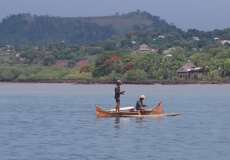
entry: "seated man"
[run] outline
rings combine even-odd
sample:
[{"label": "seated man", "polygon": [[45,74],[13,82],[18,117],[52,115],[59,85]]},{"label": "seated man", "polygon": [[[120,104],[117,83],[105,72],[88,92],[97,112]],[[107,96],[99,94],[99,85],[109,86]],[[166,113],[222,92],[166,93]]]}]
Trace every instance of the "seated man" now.
[{"label": "seated man", "polygon": [[136,110],[144,110],[144,106],[145,107],[149,105],[143,105],[143,100],[145,99],[145,95],[141,95],[139,99],[138,101],[137,99],[136,106]]}]

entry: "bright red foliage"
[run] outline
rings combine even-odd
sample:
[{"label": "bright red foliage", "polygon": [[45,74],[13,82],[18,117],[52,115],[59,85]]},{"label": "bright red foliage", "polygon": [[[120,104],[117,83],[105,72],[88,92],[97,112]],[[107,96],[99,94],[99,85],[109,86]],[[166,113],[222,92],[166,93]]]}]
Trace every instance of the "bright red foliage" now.
[{"label": "bright red foliage", "polygon": [[103,67],[107,70],[109,70],[113,68],[114,64],[118,62],[122,62],[122,58],[120,57],[114,56],[110,58],[105,61],[104,62],[102,66]]},{"label": "bright red foliage", "polygon": [[131,61],[132,62],[128,62],[124,67],[124,72],[125,72],[132,69],[134,67],[134,63]]}]

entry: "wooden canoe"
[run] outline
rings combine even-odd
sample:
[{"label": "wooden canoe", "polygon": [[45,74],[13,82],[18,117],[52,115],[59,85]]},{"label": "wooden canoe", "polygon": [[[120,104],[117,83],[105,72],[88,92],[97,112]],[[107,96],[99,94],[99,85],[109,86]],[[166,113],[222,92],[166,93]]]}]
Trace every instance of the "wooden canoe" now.
[{"label": "wooden canoe", "polygon": [[157,106],[149,110],[132,111],[124,111],[116,112],[108,110],[104,110],[100,108],[100,107],[96,105],[96,111],[97,117],[157,117],[170,116],[174,116],[182,114],[183,113],[164,113],[163,110],[163,106],[161,101]]}]

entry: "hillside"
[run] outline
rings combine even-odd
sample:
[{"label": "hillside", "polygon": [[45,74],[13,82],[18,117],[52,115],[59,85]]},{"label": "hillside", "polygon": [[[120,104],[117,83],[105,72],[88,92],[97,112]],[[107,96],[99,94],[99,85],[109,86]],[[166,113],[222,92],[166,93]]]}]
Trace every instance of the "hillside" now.
[{"label": "hillside", "polygon": [[63,41],[68,44],[88,44],[109,39],[112,37],[116,36],[121,38],[125,36],[128,31],[142,31],[146,30],[150,28],[165,28],[169,30],[176,28],[168,24],[163,20],[162,21],[159,17],[153,16],[147,12],[136,11],[121,15],[108,16],[100,17],[80,17],[64,18],[60,17],[40,16],[25,14],[12,15],[4,19],[0,24],[0,47],[8,44],[16,46],[25,43],[35,45],[53,44],[54,43]]},{"label": "hillside", "polygon": [[92,22],[96,23],[96,24],[105,26],[107,25],[111,25],[115,29],[117,34],[121,36],[124,36],[127,32],[132,31],[146,30],[150,28],[163,28],[172,29],[176,28],[170,25],[159,17],[155,16],[153,16],[147,12],[143,12],[137,11],[135,12],[131,12],[126,14],[110,16],[100,17],[94,17],[92,20]]}]

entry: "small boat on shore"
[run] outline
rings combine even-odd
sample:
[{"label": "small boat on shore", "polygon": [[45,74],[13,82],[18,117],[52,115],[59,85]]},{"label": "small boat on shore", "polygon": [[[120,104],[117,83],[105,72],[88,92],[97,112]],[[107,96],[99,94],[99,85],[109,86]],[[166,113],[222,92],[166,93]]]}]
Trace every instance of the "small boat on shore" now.
[{"label": "small boat on shore", "polygon": [[113,110],[105,110],[101,109],[97,104],[96,107],[96,111],[97,117],[159,117],[170,116],[174,116],[182,114],[183,113],[164,113],[163,109],[163,105],[161,101],[157,106],[152,108],[153,109],[145,110],[138,110],[138,111],[133,108],[135,107],[128,107],[122,108],[121,107],[120,112],[116,112],[112,109]]}]

